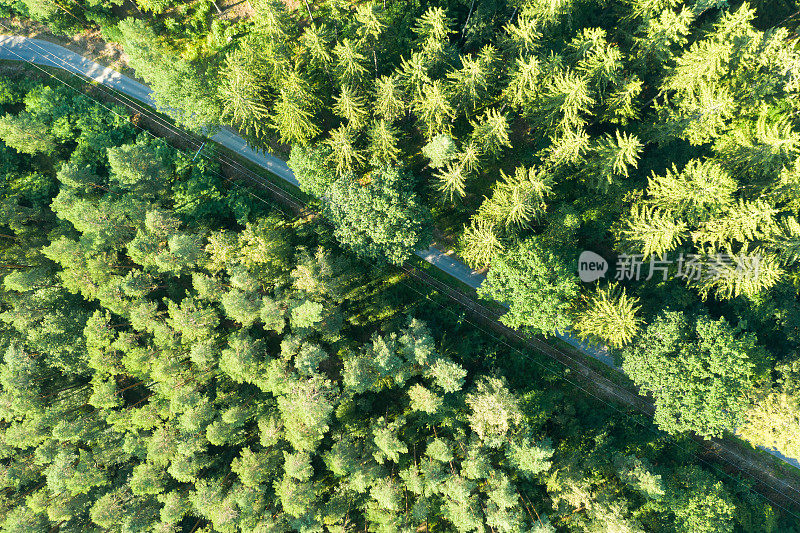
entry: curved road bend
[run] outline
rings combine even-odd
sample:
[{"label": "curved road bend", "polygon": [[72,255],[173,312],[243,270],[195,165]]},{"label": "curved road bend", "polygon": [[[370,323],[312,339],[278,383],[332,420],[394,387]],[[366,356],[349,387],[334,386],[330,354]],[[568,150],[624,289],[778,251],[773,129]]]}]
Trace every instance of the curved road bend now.
[{"label": "curved road bend", "polygon": [[[47,41],[12,35],[0,35],[0,59],[27,61],[38,65],[59,68],[85,77],[121,92],[151,107],[160,108],[151,96],[151,90],[146,86],[112,69],[103,66],[63,47]],[[245,140],[228,128],[224,127],[210,138],[215,141],[290,183],[297,186],[298,181],[286,162],[270,154],[251,148]],[[447,255],[434,246],[414,253],[419,257],[451,276],[473,288],[478,288],[486,276],[477,273],[461,262]],[[570,344],[585,354],[595,358],[607,365],[618,370],[609,354],[604,350],[587,345],[567,333],[559,333],[558,337]],[[800,469],[800,463],[797,459],[785,457],[775,450],[764,449],[771,454]]]}]

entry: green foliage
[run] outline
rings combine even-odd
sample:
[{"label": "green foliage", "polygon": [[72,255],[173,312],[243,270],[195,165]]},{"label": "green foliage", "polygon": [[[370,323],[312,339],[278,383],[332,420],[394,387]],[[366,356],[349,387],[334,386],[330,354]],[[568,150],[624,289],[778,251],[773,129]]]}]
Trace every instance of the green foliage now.
[{"label": "green foliage", "polygon": [[22,114],[18,115],[6,115],[0,118],[0,137],[6,145],[24,154],[34,154],[39,153],[50,154],[56,149],[56,140],[49,130],[48,126],[30,115]]},{"label": "green foliage", "polygon": [[385,258],[394,264],[402,264],[414,250],[425,247],[429,240],[426,230],[426,212],[407,185],[408,177],[396,169],[389,167],[373,173],[369,184],[363,186],[348,176],[339,177],[328,189],[326,196],[325,213],[334,226],[334,233],[341,242],[361,256],[372,259]]},{"label": "green foliage", "polygon": [[[0,88],[0,145],[4,358],[0,368],[0,431],[4,528],[13,531],[168,531],[196,526],[205,530],[554,531],[556,527],[579,531],[747,531],[774,527],[771,509],[728,487],[659,440],[629,429],[622,418],[543,378],[525,361],[483,340],[463,321],[446,316],[401,287],[406,280],[351,262],[329,247],[329,232],[318,220],[284,221],[217,179],[214,166],[135,137],[123,111],[117,117],[70,90],[16,81]],[[750,329],[776,358],[797,352],[796,314],[798,171],[796,52],[787,29],[760,30],[775,10],[769,3],[746,6],[548,1],[315,3],[292,10],[273,0],[251,1],[252,14],[240,21],[218,16],[212,2],[136,2],[132,18],[116,24],[121,8],[83,0],[59,4],[30,0],[6,8],[72,33],[85,21],[122,40],[133,68],[151,86],[162,109],[197,129],[212,130],[223,123],[241,129],[256,147],[274,149],[276,140],[292,145],[291,164],[304,191],[320,199],[338,240],[367,258],[401,263],[430,240],[433,211],[443,236],[461,242],[459,251],[474,267],[492,266],[482,294],[509,304],[505,323],[545,334],[574,327],[591,338],[624,349],[623,368],[656,402],[657,422],[667,430],[716,435],[739,426],[752,440],[795,449],[793,435],[776,435],[770,421],[796,422],[796,390],[770,381],[767,360]],[[581,307],[573,263],[578,249],[660,254],[759,254],[763,276],[744,280],[728,267],[720,278],[689,281],[690,292],[658,282],[630,283],[623,294],[602,290]],[[655,317],[655,302],[666,302],[680,313]],[[432,327],[402,318],[405,313],[425,317]]]},{"label": "green foliage", "polygon": [[643,391],[654,395],[656,408],[655,420],[664,430],[674,433],[690,430],[707,437],[720,435],[725,431],[733,431],[741,423],[747,407],[747,396],[751,388],[755,370],[763,364],[763,349],[757,346],[753,335],[736,331],[724,319],[714,320],[699,315],[694,321],[679,312],[663,312],[646,329],[643,335],[623,352],[623,369]]},{"label": "green foliage", "polygon": [[203,130],[213,129],[219,126],[223,112],[223,105],[217,94],[218,87],[213,75],[207,71],[210,67],[188,61],[169,53],[161,44],[154,31],[140,20],[129,18],[118,23],[131,65],[153,90],[158,106],[186,126]]},{"label": "green foliage", "polygon": [[638,299],[628,296],[625,289],[621,289],[619,285],[614,284],[598,290],[585,304],[585,308],[577,312],[574,325],[581,338],[597,342],[605,343],[614,348],[619,348],[631,342],[639,331],[641,320],[637,315],[639,308]]},{"label": "green foliage", "polygon": [[489,298],[506,303],[510,310],[500,319],[503,323],[513,328],[523,327],[537,333],[552,334],[558,331],[566,331],[571,324],[572,300],[578,295],[578,285],[574,270],[558,257],[548,252],[535,240],[531,239],[518,245],[514,253],[509,253],[497,258],[493,263],[486,280],[479,289],[480,297]]},{"label": "green foliage", "polygon": [[439,168],[444,167],[447,163],[456,158],[457,150],[456,144],[451,136],[445,134],[441,134],[436,136],[422,148],[422,154],[430,160],[429,166],[433,168]]}]

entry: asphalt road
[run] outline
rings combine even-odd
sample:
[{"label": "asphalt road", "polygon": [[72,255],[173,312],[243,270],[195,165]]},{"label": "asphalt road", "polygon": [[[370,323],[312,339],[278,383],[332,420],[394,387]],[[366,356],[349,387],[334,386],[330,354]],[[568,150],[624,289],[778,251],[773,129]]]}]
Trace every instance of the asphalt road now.
[{"label": "asphalt road", "polygon": [[[85,77],[121,92],[147,105],[158,108],[148,87],[114,70],[87,59],[74,52],[51,42],[12,35],[1,35],[0,40],[0,59],[27,61],[39,65],[59,68]],[[298,185],[298,181],[286,162],[270,154],[252,149],[245,140],[229,129],[224,127],[210,138],[215,141],[292,184]],[[461,262],[445,254],[433,246],[425,250],[414,252],[418,256],[444,272],[473,288],[477,288],[485,280],[485,276],[477,273]],[[585,344],[568,333],[558,333],[558,337],[586,354],[599,360],[609,366],[618,369],[606,350]],[[800,469],[800,462],[796,459],[786,457],[774,450],[762,448],[773,455]]]}]

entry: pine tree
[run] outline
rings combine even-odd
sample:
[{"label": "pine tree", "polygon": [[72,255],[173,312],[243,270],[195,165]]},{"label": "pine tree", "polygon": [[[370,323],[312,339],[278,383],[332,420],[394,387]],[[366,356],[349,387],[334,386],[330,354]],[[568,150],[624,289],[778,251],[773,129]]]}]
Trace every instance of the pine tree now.
[{"label": "pine tree", "polygon": [[387,121],[392,122],[404,114],[406,108],[405,99],[399,77],[395,74],[383,76],[376,80],[376,86],[375,90],[376,98],[374,105],[375,113]]},{"label": "pine tree", "polygon": [[471,429],[485,445],[491,448],[499,448],[505,443],[509,434],[514,431],[523,418],[518,399],[507,387],[505,381],[497,378],[484,378],[477,382],[474,392],[468,393],[465,400],[470,409],[468,419]]},{"label": "pine tree", "polygon": [[419,45],[420,49],[424,55],[428,64],[435,67],[439,62],[443,60],[447,50],[447,36],[452,33],[451,27],[452,21],[448,17],[444,9],[437,7],[430,7],[419,19],[414,29]]},{"label": "pine tree", "polygon": [[21,153],[30,154],[42,153],[46,155],[52,153],[56,147],[56,139],[52,134],[48,125],[38,120],[30,114],[8,115],[0,117],[0,139],[10,147]]},{"label": "pine tree", "polygon": [[456,196],[463,198],[466,193],[465,185],[467,177],[461,164],[446,163],[444,168],[437,171],[434,176],[438,182],[437,187],[447,199],[451,203]]},{"label": "pine tree", "polygon": [[653,255],[661,257],[668,252],[673,250],[687,238],[687,226],[685,222],[679,220],[677,221],[670,215],[653,206],[636,205],[631,207],[631,212],[619,233],[620,241],[623,245],[624,249],[633,250],[647,258]]},{"label": "pine tree", "polygon": [[482,154],[496,156],[503,148],[510,147],[509,134],[510,130],[507,117],[496,109],[492,108],[486,111],[477,121],[471,123],[473,128],[471,139]]},{"label": "pine tree", "polygon": [[378,66],[376,50],[386,26],[386,25],[381,19],[380,12],[375,4],[371,3],[360,4],[356,8],[355,18],[359,26],[357,30],[360,44],[369,48],[374,70],[375,78],[378,74]]},{"label": "pine tree", "polygon": [[324,141],[330,149],[330,153],[329,160],[336,170],[337,174],[344,175],[356,171],[360,165],[364,162],[365,158],[360,149],[355,146],[354,133],[352,129],[342,124],[336,129],[330,131],[330,136]]},{"label": "pine tree", "polygon": [[536,168],[517,167],[514,176],[508,176],[501,171],[502,181],[495,185],[492,196],[483,203],[479,211],[484,217],[491,219],[507,227],[519,227],[523,226],[536,216],[543,213],[545,207],[544,198],[550,191],[549,179]]},{"label": "pine tree", "polygon": [[539,49],[539,45],[542,35],[538,27],[538,21],[527,13],[523,12],[517,18],[515,22],[509,22],[504,26],[505,36],[505,44],[513,53],[513,55],[522,55],[534,53]]},{"label": "pine tree", "polygon": [[400,463],[400,456],[408,453],[408,448],[398,436],[401,424],[397,423],[387,423],[383,418],[379,418],[376,422],[375,426],[372,431],[373,441],[378,450],[373,454],[377,462],[382,464],[388,460],[396,463]]},{"label": "pine tree", "polygon": [[310,57],[309,63],[316,68],[322,68],[327,74],[333,61],[333,57],[331,45],[332,38],[329,28],[323,23],[318,24],[313,22],[304,28],[303,33],[300,39],[304,48],[308,53]]},{"label": "pine tree", "polygon": [[461,68],[448,73],[448,92],[458,109],[468,116],[477,108],[481,106],[487,96],[488,77],[484,62],[477,58],[461,55]]},{"label": "pine tree", "polygon": [[443,403],[443,399],[438,395],[423,386],[417,383],[407,390],[409,396],[411,409],[415,411],[420,411],[431,415],[436,413]]},{"label": "pine tree", "polygon": [[479,217],[474,217],[469,226],[465,227],[460,240],[460,254],[466,263],[473,268],[483,268],[489,265],[494,257],[504,251],[504,247],[497,234],[494,223],[483,218]]},{"label": "pine tree", "polygon": [[567,71],[556,71],[553,75],[548,77],[545,86],[544,93],[541,97],[541,104],[534,110],[540,115],[544,126],[548,128],[559,128],[566,130],[582,126],[585,122],[582,115],[587,114],[595,103],[595,99],[589,86],[589,80],[579,74]]},{"label": "pine tree", "polygon": [[359,50],[358,45],[350,39],[344,38],[336,43],[333,50],[334,55],[336,59],[335,64],[335,71],[339,82],[343,85],[348,84],[359,85],[368,72],[365,66],[367,59]]},{"label": "pine tree", "polygon": [[261,305],[261,297],[258,293],[246,292],[235,288],[223,293],[220,298],[221,303],[226,315],[246,328],[250,326],[260,319]]},{"label": "pine tree", "polygon": [[391,126],[386,120],[381,119],[372,122],[369,129],[369,141],[370,163],[379,167],[396,164],[400,153],[399,144],[399,131]]},{"label": "pine tree", "polygon": [[539,60],[536,56],[530,55],[528,56],[521,56],[515,59],[514,63],[510,70],[509,81],[508,85],[504,91],[504,98],[513,109],[518,110],[524,110],[530,107],[532,103],[536,100],[541,88],[540,80],[542,76],[542,71]]},{"label": "pine tree", "polygon": [[643,146],[635,135],[623,133],[617,130],[614,137],[608,134],[595,141],[589,149],[590,153],[583,171],[596,187],[603,188],[616,182],[619,177],[629,177],[629,167],[636,168]]},{"label": "pine tree", "polygon": [[429,140],[439,133],[450,131],[451,121],[456,114],[445,91],[445,87],[441,80],[436,80],[422,86],[419,94],[411,102],[412,108],[422,127],[423,133]]},{"label": "pine tree", "polygon": [[335,102],[333,106],[333,111],[339,116],[347,120],[348,127],[357,130],[361,128],[367,117],[367,112],[363,98],[355,88],[349,85],[343,85],[339,95],[334,97]]},{"label": "pine tree", "polygon": [[733,195],[739,185],[716,162],[709,161],[690,160],[680,173],[674,165],[671,170],[667,170],[664,176],[652,175],[648,181],[648,203],[662,209],[677,218],[684,218],[689,225],[694,225],[711,217],[716,216],[733,203]]},{"label": "pine tree", "polygon": [[615,348],[621,347],[631,342],[639,330],[642,320],[636,316],[639,309],[638,298],[627,295],[625,289],[620,289],[619,285],[613,284],[601,289],[597,290],[596,294],[590,298],[585,299],[585,308],[577,314],[574,325],[581,338],[596,342],[606,343]]},{"label": "pine tree", "polygon": [[546,161],[551,167],[556,168],[567,166],[578,165],[585,160],[584,154],[590,149],[591,143],[591,139],[582,126],[578,128],[565,128],[551,137],[551,145],[546,148],[543,153],[546,154]]},{"label": "pine tree", "polygon": [[270,126],[280,135],[282,142],[305,144],[311,139],[319,135],[320,130],[314,122],[312,113],[305,103],[289,89],[283,88],[280,93],[274,105]]},{"label": "pine tree", "polygon": [[225,67],[222,72],[222,82],[218,92],[223,104],[223,117],[231,120],[233,124],[243,128],[245,133],[260,136],[264,133],[263,127],[270,113],[264,99],[267,89],[264,70],[251,50],[240,48],[227,56]]}]

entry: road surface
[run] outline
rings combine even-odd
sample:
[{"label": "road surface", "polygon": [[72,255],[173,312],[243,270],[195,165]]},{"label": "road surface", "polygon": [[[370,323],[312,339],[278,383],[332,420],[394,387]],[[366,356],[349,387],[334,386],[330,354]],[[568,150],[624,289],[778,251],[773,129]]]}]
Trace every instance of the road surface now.
[{"label": "road surface", "polygon": [[[12,35],[0,35],[0,59],[27,61],[42,66],[56,67],[85,77],[121,92],[149,106],[160,108],[154,100],[148,87],[114,70],[87,59],[72,51],[51,42]],[[229,129],[222,127],[211,139],[237,153],[288,182],[298,186],[298,181],[286,162],[270,154],[250,148],[245,140]],[[485,279],[484,275],[475,272],[466,265],[433,247],[415,253],[418,256],[444,272],[473,288],[478,288]],[[618,370],[606,350],[587,345],[566,332],[556,335],[587,355],[595,358],[607,365]],[[787,458],[775,450],[763,448],[773,455],[794,466],[800,468],[800,462],[794,458]]]}]

